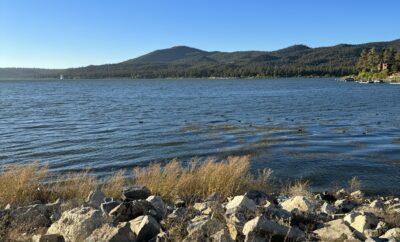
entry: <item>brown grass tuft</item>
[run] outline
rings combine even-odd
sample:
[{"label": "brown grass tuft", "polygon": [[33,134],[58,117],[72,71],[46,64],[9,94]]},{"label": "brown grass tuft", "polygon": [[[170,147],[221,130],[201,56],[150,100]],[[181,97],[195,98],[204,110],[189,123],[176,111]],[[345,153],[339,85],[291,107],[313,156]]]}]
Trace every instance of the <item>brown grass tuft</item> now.
[{"label": "brown grass tuft", "polygon": [[217,193],[225,197],[241,194],[251,189],[255,189],[265,191],[268,187],[268,180],[272,174],[271,170],[266,169],[255,176],[250,173],[250,156],[234,156],[219,162],[211,158],[206,161],[201,163],[196,161],[192,162],[186,167],[182,166],[177,160],[173,160],[164,167],[161,167],[158,163],[145,168],[136,168],[134,171],[136,183],[148,187],[152,192],[160,195],[166,199],[172,199],[179,197],[188,201],[193,201],[201,198],[205,198],[213,193]]},{"label": "brown grass tuft", "polygon": [[308,181],[304,181],[300,180],[293,183],[291,183],[284,187],[282,193],[291,197],[296,196],[304,196],[308,198],[313,198],[313,195],[310,188],[310,182]]},{"label": "brown grass tuft", "polygon": [[349,182],[349,191],[350,193],[356,191],[361,190],[361,182],[358,177],[354,176]]},{"label": "brown grass tuft", "polygon": [[123,189],[127,183],[126,172],[123,170],[115,172],[111,177],[110,177],[106,180],[102,187],[102,191],[104,192],[107,197],[111,197],[115,199],[119,199],[123,190]]},{"label": "brown grass tuft", "polygon": [[27,204],[32,201],[39,200],[43,200],[44,192],[44,187],[42,183],[48,172],[47,166],[40,167],[38,162],[34,162],[34,163],[27,165],[22,166],[18,165],[13,165],[5,167],[3,173],[0,174],[0,206],[3,207],[8,204]]}]

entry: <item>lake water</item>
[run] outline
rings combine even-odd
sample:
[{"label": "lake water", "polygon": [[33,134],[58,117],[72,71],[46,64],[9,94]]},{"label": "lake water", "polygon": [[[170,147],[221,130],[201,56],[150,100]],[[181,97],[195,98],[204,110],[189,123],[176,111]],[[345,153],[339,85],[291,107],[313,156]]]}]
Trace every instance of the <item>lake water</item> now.
[{"label": "lake water", "polygon": [[283,180],[300,178],[309,179],[315,189],[325,189],[337,184],[345,184],[352,176],[358,176],[368,191],[400,194],[400,85],[347,83],[329,79],[268,79],[264,80],[56,80],[0,81],[0,164],[23,163],[34,161],[48,162],[52,171],[59,172],[81,170],[89,167],[99,175],[106,175],[117,169],[145,165],[153,161],[164,162],[176,157],[184,161],[192,157],[223,156],[241,154],[251,154],[254,168],[268,167],[274,170],[275,176]]}]

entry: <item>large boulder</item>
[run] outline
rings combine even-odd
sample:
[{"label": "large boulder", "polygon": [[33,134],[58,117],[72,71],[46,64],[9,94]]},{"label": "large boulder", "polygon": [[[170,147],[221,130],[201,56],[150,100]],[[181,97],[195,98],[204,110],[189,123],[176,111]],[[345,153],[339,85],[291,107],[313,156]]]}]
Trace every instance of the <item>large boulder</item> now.
[{"label": "large boulder", "polygon": [[90,207],[80,207],[67,211],[62,214],[61,218],[50,226],[46,234],[58,234],[63,235],[66,241],[81,241],[87,238],[93,231],[101,226],[104,220],[101,211],[95,209]]},{"label": "large boulder", "polygon": [[281,203],[282,209],[283,209],[289,212],[293,212],[297,211],[306,213],[310,213],[313,212],[314,206],[313,202],[309,199],[304,196],[295,196]]},{"label": "large boulder", "polygon": [[315,230],[314,232],[318,237],[320,239],[324,241],[361,241],[357,236],[345,222],[341,219],[338,219],[325,223],[323,228]]},{"label": "large boulder", "polygon": [[251,220],[246,223],[243,228],[243,234],[247,237],[254,234],[262,236],[277,236],[281,238],[288,238],[298,240],[304,239],[306,234],[296,227],[290,227],[279,224],[262,216],[259,216]]},{"label": "large boulder", "polygon": [[128,202],[124,202],[112,209],[109,214],[110,215],[114,218],[114,221],[119,222],[126,222],[131,220],[139,216],[144,215],[150,215],[154,216],[158,219],[162,219],[160,214],[159,216],[156,210],[151,203],[145,200],[133,200],[135,201]]},{"label": "large boulder", "polygon": [[346,222],[353,228],[363,234],[365,230],[375,228],[378,222],[379,222],[377,218],[374,214],[365,212],[353,212],[348,214],[344,217],[344,221]]},{"label": "large boulder", "polygon": [[231,214],[239,212],[245,213],[249,212],[253,213],[256,211],[257,207],[254,201],[250,199],[245,196],[235,196],[233,199],[226,204],[226,212],[227,214]]},{"label": "large boulder", "polygon": [[129,222],[131,230],[133,231],[137,238],[137,241],[140,242],[148,241],[159,234],[160,231],[161,233],[161,227],[155,219],[151,216],[150,216],[144,215],[146,216],[140,216]]},{"label": "large boulder", "polygon": [[130,227],[130,224],[126,222],[122,222],[124,223],[120,223],[116,226],[112,226],[109,224],[105,224],[101,227],[93,231],[91,235],[86,239],[86,242],[131,242],[136,240],[136,237],[132,231]]},{"label": "large boulder", "polygon": [[125,201],[130,201],[142,199],[147,199],[151,194],[148,188],[147,188],[143,186],[133,186],[123,190],[121,198]]},{"label": "large boulder", "polygon": [[85,201],[87,205],[95,208],[99,208],[100,206],[104,201],[106,197],[104,193],[99,189],[97,189],[95,190],[90,192],[88,196]]},{"label": "large boulder", "polygon": [[389,230],[383,235],[379,237],[381,238],[384,239],[394,239],[396,241],[400,241],[400,228],[393,228]]}]

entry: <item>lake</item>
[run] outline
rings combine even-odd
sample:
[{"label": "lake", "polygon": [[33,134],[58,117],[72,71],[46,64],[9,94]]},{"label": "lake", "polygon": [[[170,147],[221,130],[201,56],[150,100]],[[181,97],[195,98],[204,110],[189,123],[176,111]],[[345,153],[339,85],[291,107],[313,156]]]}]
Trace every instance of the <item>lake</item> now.
[{"label": "lake", "polygon": [[301,178],[310,180],[315,190],[323,190],[339,184],[344,184],[354,176],[359,177],[365,189],[372,193],[400,194],[400,85],[347,83],[329,79],[297,79],[212,80],[189,79],[175,80],[42,80],[0,81],[0,164],[23,164],[38,160],[49,165],[53,172],[75,171],[89,168],[101,177],[119,169],[145,165],[151,162],[165,162],[175,157],[185,161],[193,157],[224,156],[246,154],[252,155],[253,168],[272,168],[275,177],[284,180]]}]

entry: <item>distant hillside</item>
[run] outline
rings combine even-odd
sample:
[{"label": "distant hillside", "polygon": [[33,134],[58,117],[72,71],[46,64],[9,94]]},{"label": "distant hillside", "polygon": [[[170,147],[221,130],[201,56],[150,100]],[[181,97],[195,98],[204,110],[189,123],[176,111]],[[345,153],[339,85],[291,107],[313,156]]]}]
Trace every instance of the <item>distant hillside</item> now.
[{"label": "distant hillside", "polygon": [[12,68],[0,68],[0,78],[45,78],[58,77],[61,73],[66,78],[156,78],[179,77],[255,77],[278,76],[282,77],[299,76],[341,76],[356,73],[356,64],[362,50],[373,48],[380,50],[392,47],[400,51],[400,40],[386,42],[378,42],[356,45],[343,44],[330,47],[313,48],[303,45],[296,45],[276,51],[252,51],[222,52],[216,51],[210,52],[184,46],[178,46],[167,49],[157,50],[137,58],[128,60],[120,63],[59,70]]}]

